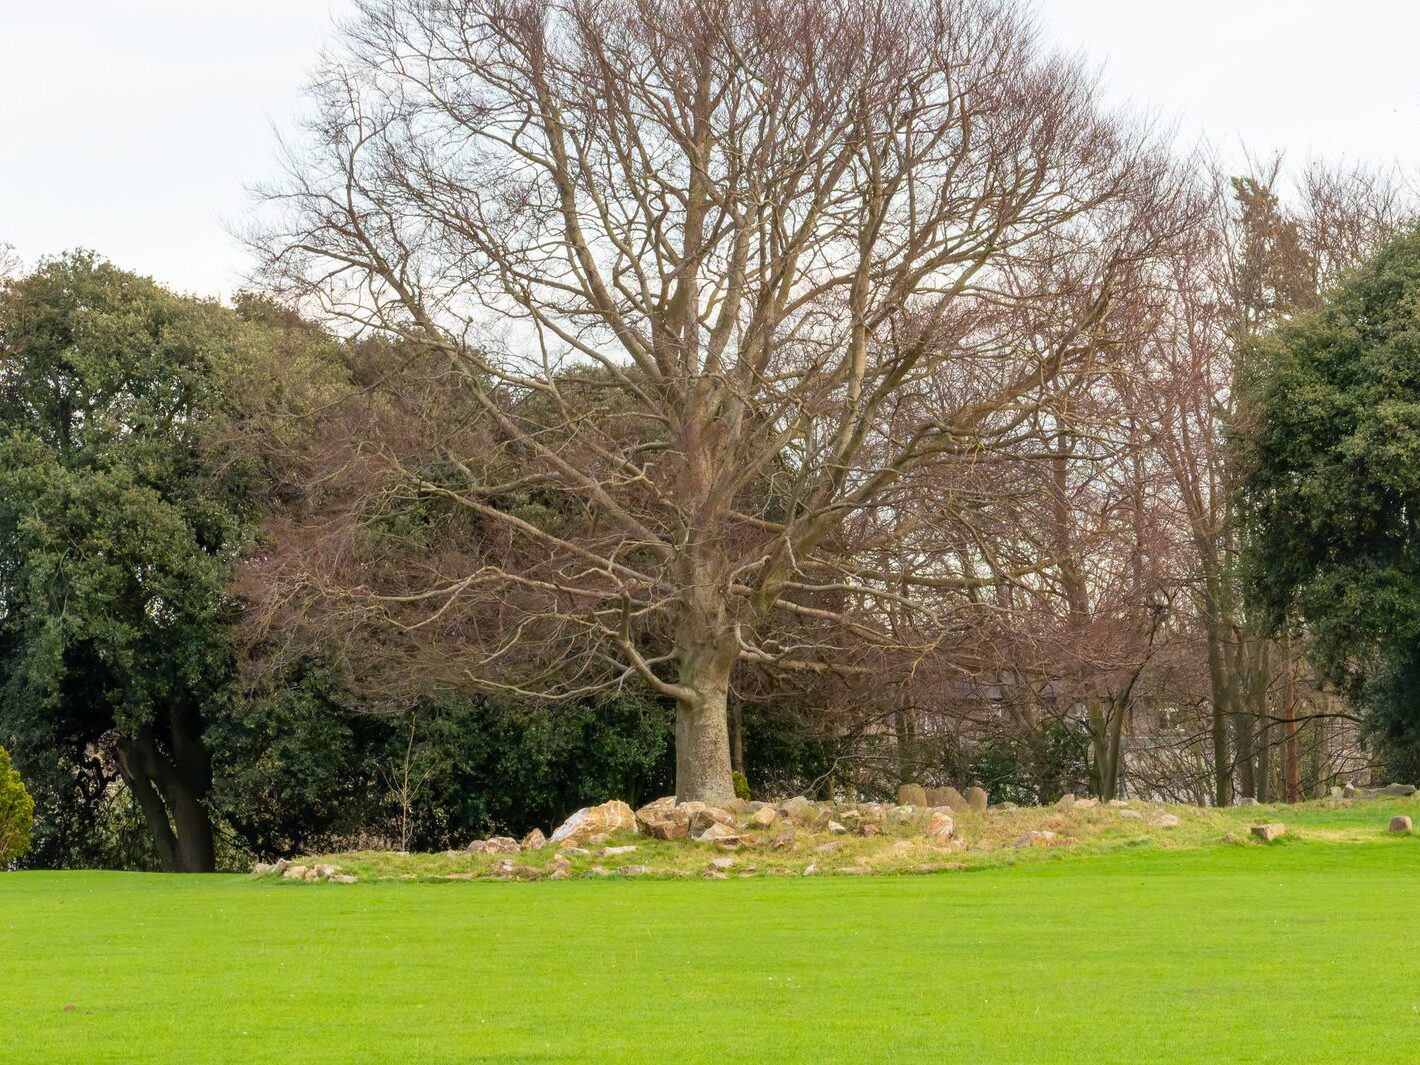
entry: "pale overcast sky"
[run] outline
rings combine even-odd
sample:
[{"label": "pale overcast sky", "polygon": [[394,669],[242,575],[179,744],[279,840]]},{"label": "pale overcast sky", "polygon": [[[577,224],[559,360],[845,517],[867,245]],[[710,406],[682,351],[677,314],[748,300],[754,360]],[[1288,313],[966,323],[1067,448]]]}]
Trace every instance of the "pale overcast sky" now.
[{"label": "pale overcast sky", "polygon": [[[223,220],[240,221],[249,206],[244,187],[274,174],[272,124],[285,128],[298,110],[305,74],[348,0],[125,0],[0,0],[0,241],[13,243],[26,262],[75,246],[92,247],[121,265],[187,291],[229,297],[248,265],[245,252],[224,230]],[[1037,10],[1049,38],[1063,49],[1081,51],[1102,70],[1110,101],[1131,104],[1176,127],[1186,143],[1205,138],[1225,154],[1236,155],[1244,143],[1260,154],[1283,148],[1296,161],[1313,156],[1398,165],[1420,177],[1420,72],[1412,61],[1420,29],[1420,2],[1400,0],[1037,0]]]}]

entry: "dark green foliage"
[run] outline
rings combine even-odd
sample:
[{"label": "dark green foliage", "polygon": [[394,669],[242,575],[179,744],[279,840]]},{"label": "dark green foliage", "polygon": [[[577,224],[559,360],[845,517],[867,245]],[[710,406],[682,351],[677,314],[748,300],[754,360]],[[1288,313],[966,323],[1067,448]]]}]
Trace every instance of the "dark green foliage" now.
[{"label": "dark green foliage", "polygon": [[1411,231],[1386,246],[1373,262],[1336,289],[1318,310],[1296,320],[1256,345],[1248,360],[1255,374],[1246,394],[1250,414],[1239,452],[1244,468],[1243,511],[1251,533],[1246,559],[1249,603],[1274,629],[1298,618],[1312,638],[1312,654],[1325,676],[1371,710],[1374,727],[1392,747],[1412,747],[1420,730],[1420,689],[1411,684],[1420,647],[1420,232]]},{"label": "dark green foliage", "polygon": [[636,804],[668,792],[673,774],[671,713],[659,703],[634,695],[545,706],[501,703],[450,694],[428,700],[407,714],[376,713],[362,707],[319,666],[302,662],[275,688],[215,716],[207,733],[214,755],[213,806],[245,850],[265,858],[374,843],[437,851],[495,834],[521,835],[535,826],[547,831],[577,807],[617,797]]},{"label": "dark green foliage", "polygon": [[17,771],[13,769],[9,755],[4,748],[0,746],[0,869],[5,868],[26,852],[30,846],[33,830],[34,802],[26,790]]},{"label": "dark green foliage", "polygon": [[60,759],[80,764],[110,732],[118,736],[114,760],[140,804],[167,868],[210,868],[212,844],[204,803],[211,776],[201,738],[203,711],[224,694],[234,668],[226,629],[233,609],[226,588],[252,518],[251,470],[239,457],[208,462],[203,438],[219,406],[218,382],[239,360],[242,336],[235,315],[213,304],[179,297],[83,253],[52,261],[0,291],[0,602],[0,720],[24,762]]},{"label": "dark green foliage", "polygon": [[[495,833],[519,835],[537,826],[547,831],[579,807],[617,797],[635,806],[674,791],[674,717],[670,708],[648,696],[626,692],[616,696],[550,705],[507,705],[447,695],[421,710],[415,724],[415,775],[420,779],[413,845],[420,849],[437,849]],[[386,754],[387,775],[397,770],[403,751],[397,739]]]},{"label": "dark green foliage", "polygon": [[1066,793],[1086,793],[1089,789],[1089,765],[1090,736],[1087,727],[1058,719],[1046,719],[1034,733],[1027,736],[1004,736],[974,747],[969,755],[967,779],[988,791],[992,801],[1011,801],[1022,804],[1041,804],[1053,802]]},{"label": "dark green foliage", "polygon": [[745,768],[754,778],[761,795],[778,796],[801,795],[830,798],[833,770],[839,755],[847,750],[849,742],[825,733],[814,725],[808,716],[794,712],[793,705],[783,702],[746,703],[741,706]]}]

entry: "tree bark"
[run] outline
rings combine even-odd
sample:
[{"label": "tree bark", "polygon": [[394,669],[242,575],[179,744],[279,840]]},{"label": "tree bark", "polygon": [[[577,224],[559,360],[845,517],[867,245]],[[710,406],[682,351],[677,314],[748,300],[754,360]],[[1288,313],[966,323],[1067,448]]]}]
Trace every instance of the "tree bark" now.
[{"label": "tree bark", "polygon": [[215,839],[206,802],[211,784],[210,756],[200,738],[200,723],[195,714],[178,711],[167,718],[166,750],[161,747],[153,727],[143,726],[134,737],[122,737],[117,748],[120,772],[139,804],[165,872],[212,872],[215,868]]},{"label": "tree bark", "polygon": [[681,685],[691,693],[691,698],[677,699],[676,795],[679,802],[698,801],[720,805],[734,798],[727,712],[729,679],[733,660],[713,654],[706,656],[693,655],[683,661]]}]

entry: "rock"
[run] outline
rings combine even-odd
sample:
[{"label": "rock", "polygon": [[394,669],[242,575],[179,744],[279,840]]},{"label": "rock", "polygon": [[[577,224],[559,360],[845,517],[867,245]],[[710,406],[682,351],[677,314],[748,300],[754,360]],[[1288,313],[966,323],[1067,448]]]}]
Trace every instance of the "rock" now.
[{"label": "rock", "polygon": [[555,843],[583,841],[594,835],[620,831],[637,832],[637,823],[635,814],[627,804],[619,800],[612,800],[600,805],[581,809],[572,814],[565,822],[554,831],[550,841]]},{"label": "rock", "polygon": [[953,812],[964,812],[971,808],[967,799],[954,787],[948,786],[943,789],[944,805],[948,806]]},{"label": "rock", "polygon": [[985,812],[989,805],[989,795],[985,790],[979,787],[970,787],[966,794],[966,800],[971,810],[977,812]]},{"label": "rock", "polygon": [[707,828],[694,838],[697,842],[708,843],[737,843],[741,838],[737,830],[730,826],[717,822],[712,822]]},{"label": "rock", "polygon": [[1018,804],[1010,801],[1005,801],[995,804],[990,807],[988,812],[1009,812],[1019,809]]},{"label": "rock", "polygon": [[649,871],[648,867],[641,865],[620,866],[616,872],[620,875],[630,877],[634,877],[646,875]]},{"label": "rock", "polygon": [[816,873],[818,868],[815,863],[810,863],[804,870],[802,875],[807,876],[812,875]]},{"label": "rock", "polygon": [[665,840],[677,840],[686,838],[690,830],[688,816],[668,816],[663,818],[643,817],[638,813],[637,820],[641,831],[653,838]]},{"label": "rock", "polygon": [[750,824],[760,827],[766,827],[771,825],[778,819],[778,811],[772,806],[766,805],[755,811],[749,819]]},{"label": "rock", "polygon": [[1393,834],[1409,834],[1412,830],[1412,821],[1409,816],[1399,815],[1392,818],[1389,825],[1389,831]]},{"label": "rock", "polygon": [[797,823],[811,823],[817,819],[817,810],[813,803],[802,796],[795,796],[781,805],[780,812]]},{"label": "rock", "polygon": [[791,849],[794,845],[796,840],[796,834],[793,828],[787,828],[771,839],[770,846],[772,849],[781,850]]},{"label": "rock", "polygon": [[547,869],[554,871],[560,869],[565,870],[570,869],[572,863],[569,859],[559,854],[548,862]]},{"label": "rock", "polygon": [[1107,806],[1114,808],[1126,808],[1130,806],[1130,802],[1127,800],[1119,799],[1115,798],[1108,801]]},{"label": "rock", "polygon": [[1330,798],[1334,800],[1339,800],[1343,798],[1343,788],[1340,786],[1332,786],[1329,790]]},{"label": "rock", "polygon": [[1282,836],[1285,832],[1285,826],[1280,822],[1251,825],[1250,832],[1253,837],[1265,842],[1270,842]]},{"label": "rock", "polygon": [[830,841],[819,845],[814,850],[819,853],[832,853],[840,849],[842,845],[840,841]]},{"label": "rock", "polygon": [[1257,798],[1252,796],[1241,796],[1237,801],[1237,806],[1255,806],[1260,804]]},{"label": "rock", "polygon": [[283,873],[291,864],[288,859],[283,858],[275,862],[272,868],[272,872],[279,875]]},{"label": "rock", "polygon": [[519,842],[511,837],[497,836],[487,840],[483,849],[483,853],[496,854],[509,854],[518,853],[521,849]]},{"label": "rock", "polygon": [[867,837],[873,837],[881,834],[881,828],[877,823],[871,822],[865,822],[859,826],[860,834]]},{"label": "rock", "polygon": [[1314,798],[1317,800],[1325,800],[1328,796],[1328,786],[1323,782],[1317,784],[1314,790]]},{"label": "rock", "polygon": [[1378,794],[1390,797],[1406,797],[1414,795],[1417,789],[1415,785],[1393,783],[1378,789]]},{"label": "rock", "polygon": [[300,880],[304,879],[308,871],[307,867],[303,865],[291,865],[283,871],[282,878],[289,880]]},{"label": "rock", "polygon": [[937,844],[946,844],[951,838],[954,831],[954,823],[950,814],[940,811],[934,811],[929,819],[926,832],[927,841]]},{"label": "rock", "polygon": [[552,880],[564,880],[569,878],[571,874],[567,868],[557,868],[551,872],[549,879]]},{"label": "rock", "polygon": [[587,871],[589,875],[600,877],[607,877],[612,875],[610,870],[602,866],[592,866]]},{"label": "rock", "polygon": [[710,868],[718,870],[724,870],[732,868],[735,864],[735,859],[731,857],[720,857],[710,861],[708,864]]},{"label": "rock", "polygon": [[565,860],[574,857],[582,857],[589,856],[591,852],[587,849],[578,847],[564,846],[557,853],[556,857]]},{"label": "rock", "polygon": [[313,871],[318,879],[327,879],[340,872],[340,867],[335,865],[325,864],[319,864],[314,867]]},{"label": "rock", "polygon": [[1073,806],[1078,809],[1091,809],[1099,806],[1099,799],[1091,797],[1077,799]]},{"label": "rock", "polygon": [[1015,843],[1017,847],[1028,846],[1048,846],[1060,838],[1054,831],[1048,830],[1029,831]]},{"label": "rock", "polygon": [[1179,816],[1169,813],[1160,813],[1151,818],[1151,823],[1158,827],[1165,828],[1173,828],[1178,826],[1181,822]]},{"label": "rock", "polygon": [[1354,798],[1357,792],[1357,789],[1354,783],[1348,782],[1342,787],[1342,798],[1347,799]]},{"label": "rock", "polygon": [[477,839],[472,841],[467,845],[466,850],[469,853],[481,853],[485,852],[488,840]]},{"label": "rock", "polygon": [[729,879],[728,874],[713,868],[703,871],[701,875],[702,879],[711,880],[725,880]]},{"label": "rock", "polygon": [[845,834],[848,830],[844,825],[837,821],[833,820],[829,820],[827,824],[828,831],[835,834]]},{"label": "rock", "polygon": [[725,809],[695,802],[680,805],[677,810],[685,810],[688,815],[689,830],[692,835],[702,833],[713,824],[732,827],[735,825],[735,818],[733,813]]},{"label": "rock", "polygon": [[256,863],[252,870],[253,874],[259,876],[267,875],[276,871],[276,865],[265,863]]},{"label": "rock", "polygon": [[1063,809],[1068,809],[1072,807],[1076,804],[1076,797],[1071,793],[1066,793],[1056,802],[1056,806]]},{"label": "rock", "polygon": [[1125,819],[1142,820],[1143,815],[1139,811],[1125,808],[1117,811],[1119,817]]},{"label": "rock", "polygon": [[920,784],[904,784],[899,787],[897,795],[899,804],[906,806],[928,806],[927,792]]},{"label": "rock", "polygon": [[547,839],[543,832],[538,828],[534,828],[521,840],[519,845],[522,850],[537,850],[547,845]]},{"label": "rock", "polygon": [[602,857],[607,857],[618,856],[633,853],[637,850],[637,846],[633,845],[606,847],[602,853]]}]

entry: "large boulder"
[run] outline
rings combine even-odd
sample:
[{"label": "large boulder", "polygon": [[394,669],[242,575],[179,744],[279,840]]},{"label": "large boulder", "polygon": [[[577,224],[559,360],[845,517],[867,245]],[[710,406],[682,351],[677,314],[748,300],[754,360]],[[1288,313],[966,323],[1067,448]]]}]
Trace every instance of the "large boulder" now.
[{"label": "large boulder", "polygon": [[778,812],[775,807],[766,805],[755,811],[749,819],[750,824],[759,827],[767,827],[773,824],[777,820]]},{"label": "large boulder", "polygon": [[926,830],[926,836],[929,842],[936,844],[944,844],[950,841],[954,831],[954,823],[951,815],[943,810],[934,810],[929,819]]},{"label": "large boulder", "polygon": [[1389,831],[1393,834],[1409,834],[1412,830],[1412,820],[1409,816],[1399,815],[1391,819],[1389,827]]},{"label": "large boulder", "polygon": [[1280,823],[1266,823],[1251,826],[1251,832],[1252,836],[1264,842],[1270,842],[1282,836],[1285,832],[1285,826]]},{"label": "large boulder", "polygon": [[901,785],[898,790],[898,801],[900,805],[925,807],[929,805],[927,791],[919,784],[911,783]]},{"label": "large boulder", "polygon": [[739,842],[741,838],[737,830],[731,825],[712,821],[708,826],[693,837],[697,842],[708,843],[734,844]]},{"label": "large boulder", "polygon": [[619,800],[612,800],[603,804],[578,810],[553,832],[551,839],[552,843],[577,842],[598,835],[603,835],[616,831],[637,832],[637,822],[635,814],[627,804]]},{"label": "large boulder", "polygon": [[820,811],[814,803],[802,796],[795,796],[781,805],[780,812],[799,825],[811,825],[817,822]]},{"label": "large boulder", "polygon": [[636,821],[640,830],[654,838],[666,840],[676,840],[686,838],[690,829],[688,811],[677,806],[675,796],[668,796],[657,800],[638,809],[635,814]]},{"label": "large boulder", "polygon": [[496,854],[507,854],[518,853],[521,849],[519,842],[511,837],[495,836],[487,840],[483,848],[483,853]]},{"label": "large boulder", "polygon": [[973,811],[984,813],[989,805],[989,795],[985,790],[979,787],[970,787],[965,796],[969,808]]},{"label": "large boulder", "polygon": [[732,827],[736,824],[735,814],[727,809],[708,805],[697,802],[682,804],[681,808],[686,809],[689,815],[690,831],[694,834],[700,833],[714,824]]},{"label": "large boulder", "polygon": [[545,834],[538,828],[533,828],[520,842],[520,848],[523,850],[534,850],[539,849],[547,845],[547,840]]}]

